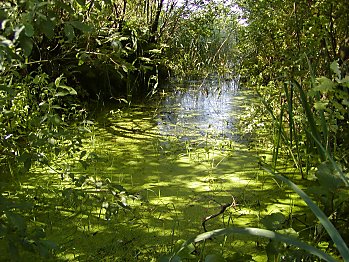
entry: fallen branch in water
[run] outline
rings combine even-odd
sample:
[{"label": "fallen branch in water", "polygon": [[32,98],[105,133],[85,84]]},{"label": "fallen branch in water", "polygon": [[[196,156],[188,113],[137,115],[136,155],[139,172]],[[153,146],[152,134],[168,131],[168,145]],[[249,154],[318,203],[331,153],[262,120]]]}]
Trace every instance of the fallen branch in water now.
[{"label": "fallen branch in water", "polygon": [[207,232],[206,225],[205,225],[207,221],[212,219],[218,216],[223,213],[224,213],[227,208],[232,207],[235,209],[238,204],[236,202],[234,197],[232,197],[233,199],[234,200],[230,203],[226,203],[228,204],[221,205],[221,208],[219,212],[212,215],[208,216],[203,220],[202,225],[204,229],[205,232]]}]

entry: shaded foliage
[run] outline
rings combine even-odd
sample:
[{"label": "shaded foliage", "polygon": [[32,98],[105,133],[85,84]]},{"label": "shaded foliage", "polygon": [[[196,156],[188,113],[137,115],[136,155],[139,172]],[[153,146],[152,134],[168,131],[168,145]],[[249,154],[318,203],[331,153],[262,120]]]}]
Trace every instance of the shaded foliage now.
[{"label": "shaded foliage", "polygon": [[[260,117],[266,122],[254,121],[250,130],[265,130],[273,152],[272,165],[275,172],[278,168],[285,156],[292,161],[304,179],[312,179],[314,186],[308,193],[318,200],[319,205],[337,228],[346,242],[349,232],[340,225],[346,222],[347,213],[342,207],[347,206],[348,201],[344,200],[348,190],[347,156],[349,148],[347,135],[349,126],[348,103],[348,76],[346,51],[348,46],[348,6],[345,1],[258,1],[237,1],[238,6],[242,9],[246,24],[240,29],[240,50],[243,59],[240,70],[242,83],[256,90],[262,102],[260,106],[256,106],[253,117]],[[315,231],[313,237],[318,241],[328,239],[328,235],[321,231]]]}]

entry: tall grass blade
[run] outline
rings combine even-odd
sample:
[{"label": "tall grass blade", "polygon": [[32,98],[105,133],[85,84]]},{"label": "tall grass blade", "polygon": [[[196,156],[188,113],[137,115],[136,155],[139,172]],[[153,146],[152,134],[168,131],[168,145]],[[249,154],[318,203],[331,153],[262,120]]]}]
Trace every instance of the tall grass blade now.
[{"label": "tall grass blade", "polygon": [[[323,134],[324,143],[327,147],[328,141],[328,129],[325,117],[324,110],[319,110],[320,120],[321,127]],[[309,69],[311,78],[311,86],[314,87],[315,87],[315,82],[316,78],[314,72],[311,62],[307,55],[305,53],[305,57],[306,57]],[[317,100],[320,101],[320,97],[319,92],[317,92],[316,97]]]},{"label": "tall grass blade", "polygon": [[[296,157],[295,157],[291,146],[288,138],[283,128],[282,123],[281,123],[285,105],[283,105],[282,110],[282,111],[279,122],[278,122],[277,118],[274,113],[272,108],[268,103],[262,96],[261,94],[257,92],[263,104],[272,117],[272,121],[274,126],[278,127],[279,132],[278,143],[273,152],[273,159],[276,164],[275,159],[277,159],[277,157],[275,157],[276,148],[279,149],[279,142],[281,141],[280,138],[281,137],[284,144],[288,150],[291,155],[293,160],[297,167],[298,168],[302,171],[302,170],[299,164],[300,161],[297,161]],[[296,144],[297,148],[298,150],[298,144]],[[295,136],[296,138],[296,133]]]},{"label": "tall grass blade", "polygon": [[[314,116],[310,108],[308,100],[306,95],[300,84],[295,80],[292,80],[292,84],[297,87],[300,97],[300,101],[305,111],[306,116],[309,123],[310,128],[312,133],[317,140],[320,141],[321,141],[320,137],[321,137],[316,125],[314,118]],[[322,161],[326,160],[325,159],[325,156],[322,150],[317,146],[318,152]]]},{"label": "tall grass blade", "polygon": [[311,200],[309,196],[296,185],[288,179],[278,174],[267,167],[263,166],[262,168],[269,173],[273,175],[277,178],[282,181],[290,187],[305,201],[307,205],[312,211],[326,230],[331,238],[335,244],[342,257],[344,261],[349,261],[349,250],[346,244],[343,239],[339,233],[327,217],[319,207]]},{"label": "tall grass blade", "polygon": [[293,85],[290,84],[290,92],[288,92],[287,83],[284,83],[284,89],[286,96],[288,108],[289,121],[290,137],[290,145],[292,149],[293,139],[294,121],[293,114]]},{"label": "tall grass blade", "polygon": [[337,260],[332,257],[324,252],[312,246],[300,241],[293,237],[276,233],[272,231],[263,229],[255,228],[242,228],[232,227],[230,228],[219,229],[204,233],[197,236],[188,243],[194,242],[198,242],[213,238],[218,236],[234,234],[241,234],[267,238],[286,243],[297,247],[303,249],[312,254],[326,261],[334,262]]},{"label": "tall grass blade", "polygon": [[278,132],[277,137],[276,146],[274,146],[275,150],[274,151],[273,157],[274,163],[274,170],[276,170],[277,163],[279,151],[280,145],[281,137],[283,133],[282,123],[283,119],[284,110],[285,106],[283,105],[281,105],[281,110],[279,118],[278,127]]}]

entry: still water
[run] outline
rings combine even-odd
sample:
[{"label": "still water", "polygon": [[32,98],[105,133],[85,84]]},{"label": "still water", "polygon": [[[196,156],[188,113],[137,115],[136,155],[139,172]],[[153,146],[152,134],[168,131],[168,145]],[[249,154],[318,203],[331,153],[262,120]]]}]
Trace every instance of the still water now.
[{"label": "still water", "polygon": [[233,138],[237,130],[234,124],[236,121],[236,114],[238,110],[237,102],[235,98],[238,94],[238,86],[236,81],[229,81],[207,80],[196,82],[192,81],[183,86],[172,86],[172,92],[163,99],[157,124],[161,135],[171,136],[176,135],[181,141],[190,140],[201,139],[208,136],[210,137]]}]

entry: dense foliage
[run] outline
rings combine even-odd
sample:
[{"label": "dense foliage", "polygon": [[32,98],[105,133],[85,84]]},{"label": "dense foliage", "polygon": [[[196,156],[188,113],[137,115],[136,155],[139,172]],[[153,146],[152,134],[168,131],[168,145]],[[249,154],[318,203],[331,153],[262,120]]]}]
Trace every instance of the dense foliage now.
[{"label": "dense foliage", "polygon": [[[322,252],[305,245],[305,240],[316,246],[319,241],[327,243],[327,252],[348,259],[345,242],[349,242],[348,219],[348,190],[349,72],[349,26],[349,5],[344,1],[265,1],[245,1],[106,0],[100,1],[88,0],[10,0],[0,2],[0,193],[0,241],[7,246],[0,249],[14,260],[19,260],[29,252],[42,257],[54,256],[58,246],[46,237],[47,220],[36,221],[37,215],[51,204],[38,204],[39,186],[31,193],[14,193],[20,187],[22,178],[33,168],[46,167],[64,184],[63,189],[50,188],[39,196],[58,193],[62,198],[56,203],[51,202],[53,213],[62,205],[88,219],[95,209],[104,209],[105,221],[123,209],[127,211],[126,198],[137,196],[127,195],[124,187],[105,178],[75,177],[70,171],[70,166],[74,161],[86,168],[98,158],[96,154],[82,149],[84,134],[91,131],[93,123],[89,118],[95,109],[107,104],[120,105],[130,104],[138,97],[148,97],[158,93],[162,79],[172,76],[179,78],[239,77],[241,85],[252,89],[260,98],[261,102],[251,105],[244,129],[271,148],[272,158],[269,162],[261,159],[261,167],[290,186],[302,196],[317,218],[322,219],[319,225],[311,216],[299,229],[300,247],[321,257]],[[301,253],[273,240],[265,248],[269,259],[312,259],[308,253]],[[280,166],[291,161],[303,180],[310,180],[307,195],[285,177],[278,177]],[[274,222],[286,221],[285,216],[272,214],[263,223],[267,229],[294,233],[293,225],[267,228]],[[200,241],[219,234],[244,231],[229,229],[198,237]],[[187,249],[184,245],[164,260],[180,259],[180,253]],[[254,234],[269,237],[271,232],[254,229]],[[312,196],[324,213],[311,201],[308,195]],[[276,240],[285,239],[277,234]]]},{"label": "dense foliage", "polygon": [[[248,129],[252,132],[258,130],[267,134],[267,141],[271,142],[273,157],[270,164],[275,172],[279,169],[285,155],[291,160],[304,179],[315,180],[306,192],[313,196],[342,235],[345,242],[348,242],[349,232],[343,225],[348,223],[348,150],[349,106],[348,37],[348,4],[344,1],[257,1],[236,1],[243,12],[246,23],[240,32],[240,51],[242,55],[241,80],[257,92],[262,103],[253,108]],[[327,236],[315,231],[312,237],[318,241]],[[341,253],[344,259],[348,253]]]}]

